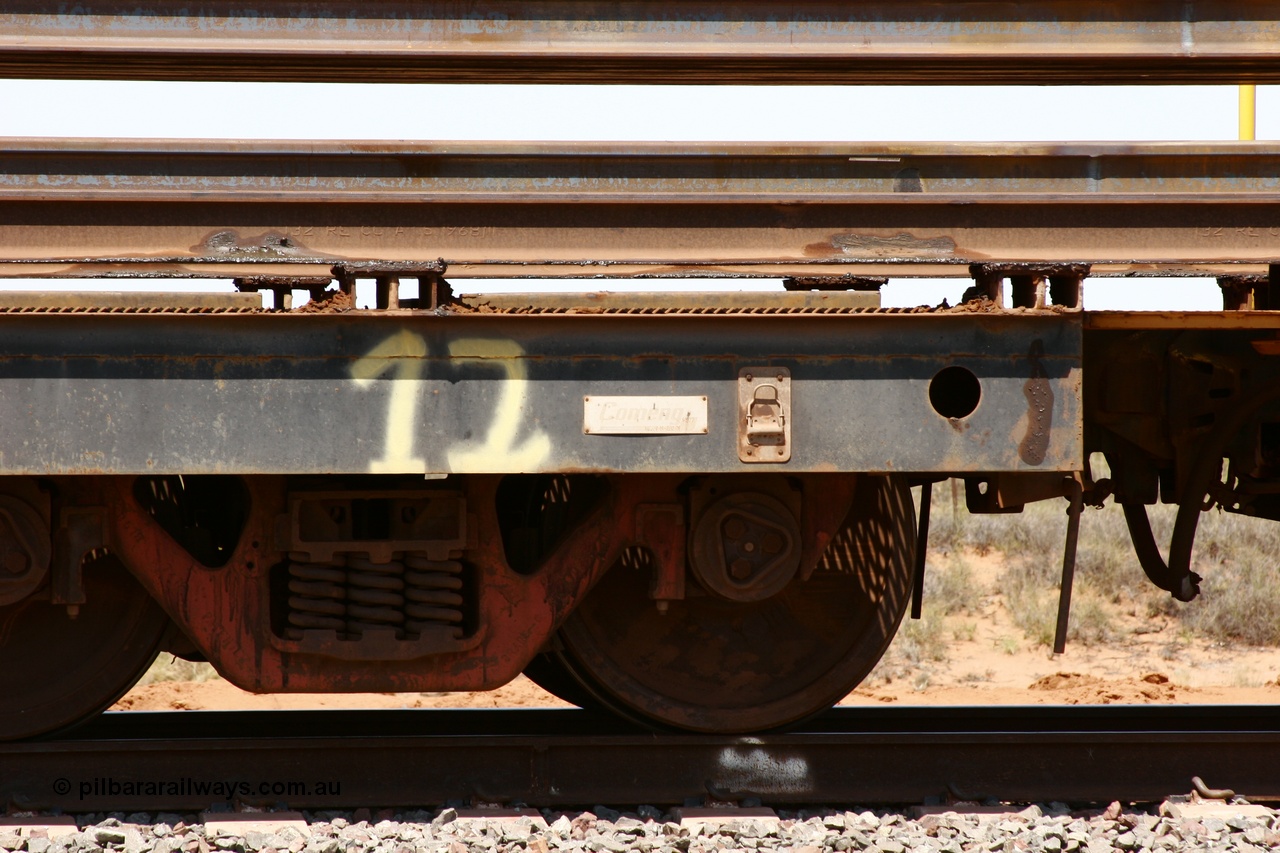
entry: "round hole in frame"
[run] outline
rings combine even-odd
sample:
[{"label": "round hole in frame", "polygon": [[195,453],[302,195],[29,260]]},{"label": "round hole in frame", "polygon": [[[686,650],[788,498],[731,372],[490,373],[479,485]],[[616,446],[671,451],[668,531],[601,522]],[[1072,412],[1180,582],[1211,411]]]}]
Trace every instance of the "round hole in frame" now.
[{"label": "round hole in frame", "polygon": [[981,386],[976,374],[964,367],[953,365],[942,369],[930,380],[929,395],[930,404],[937,413],[949,419],[959,419],[967,417],[975,411],[981,401]]}]

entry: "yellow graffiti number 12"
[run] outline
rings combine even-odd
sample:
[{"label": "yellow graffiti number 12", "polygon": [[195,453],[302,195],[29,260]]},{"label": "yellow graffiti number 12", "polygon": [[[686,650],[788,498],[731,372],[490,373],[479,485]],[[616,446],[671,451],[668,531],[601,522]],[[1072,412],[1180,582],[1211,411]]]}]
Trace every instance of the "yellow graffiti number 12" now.
[{"label": "yellow graffiti number 12", "polygon": [[383,456],[370,462],[370,473],[423,473],[426,467],[425,460],[414,456],[414,431],[422,385],[421,376],[427,351],[426,342],[419,336],[403,330],[384,341],[355,363],[349,370],[358,387],[367,387],[375,380],[389,373],[393,376],[388,407]]}]

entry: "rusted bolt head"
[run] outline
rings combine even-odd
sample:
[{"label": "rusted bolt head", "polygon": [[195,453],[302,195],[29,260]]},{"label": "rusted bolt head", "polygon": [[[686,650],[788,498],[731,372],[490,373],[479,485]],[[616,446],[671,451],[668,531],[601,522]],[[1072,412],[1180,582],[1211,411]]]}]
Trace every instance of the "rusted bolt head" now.
[{"label": "rusted bolt head", "polygon": [[739,539],[745,532],[745,525],[741,519],[735,518],[731,518],[724,524],[724,532],[727,537],[734,540]]},{"label": "rusted bolt head", "polygon": [[750,577],[752,573],[752,566],[750,562],[741,558],[734,561],[730,567],[730,572],[733,577],[738,580],[744,580]]},{"label": "rusted bolt head", "polygon": [[765,553],[771,554],[775,554],[781,551],[784,545],[784,541],[781,535],[775,532],[770,532],[765,535],[762,540],[762,547]]}]

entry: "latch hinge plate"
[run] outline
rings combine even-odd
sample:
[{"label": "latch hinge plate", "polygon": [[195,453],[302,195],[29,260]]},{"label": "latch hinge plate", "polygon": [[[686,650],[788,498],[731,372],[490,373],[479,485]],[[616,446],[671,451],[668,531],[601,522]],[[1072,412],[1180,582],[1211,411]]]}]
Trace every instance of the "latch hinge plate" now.
[{"label": "latch hinge plate", "polygon": [[785,463],[791,459],[792,438],[791,375],[789,369],[777,367],[750,367],[739,370],[738,387],[738,454],[742,463]]}]

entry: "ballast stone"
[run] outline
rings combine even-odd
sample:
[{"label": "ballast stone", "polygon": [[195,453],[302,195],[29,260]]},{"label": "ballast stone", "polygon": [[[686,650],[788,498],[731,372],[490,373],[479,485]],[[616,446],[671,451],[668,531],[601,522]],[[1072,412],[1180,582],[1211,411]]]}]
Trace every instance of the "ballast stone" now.
[{"label": "ballast stone", "polygon": [[1280,848],[1280,821],[1271,809],[1255,817],[1239,815],[1201,823],[1115,809],[1111,820],[1098,814],[1074,816],[1062,809],[1015,812],[1005,807],[1005,817],[997,822],[958,812],[927,815],[916,821],[895,813],[818,810],[782,814],[767,823],[740,816],[714,826],[681,827],[673,814],[641,818],[638,811],[621,813],[611,822],[591,813],[540,811],[543,827],[528,818],[509,821],[454,821],[436,824],[437,813],[374,812],[378,820],[351,820],[351,813],[305,814],[308,838],[291,829],[270,834],[217,835],[198,823],[188,826],[175,814],[154,825],[122,823],[123,814],[74,826],[74,831],[57,839],[11,832],[0,834],[0,848],[9,853],[128,853],[125,846],[140,846],[139,853],[483,853],[829,853],[1112,853],[1251,852]]}]

